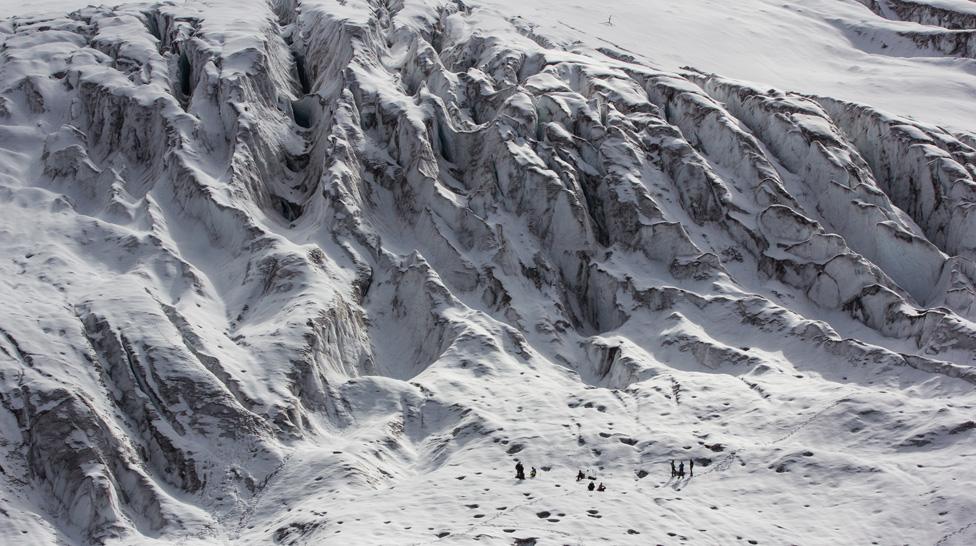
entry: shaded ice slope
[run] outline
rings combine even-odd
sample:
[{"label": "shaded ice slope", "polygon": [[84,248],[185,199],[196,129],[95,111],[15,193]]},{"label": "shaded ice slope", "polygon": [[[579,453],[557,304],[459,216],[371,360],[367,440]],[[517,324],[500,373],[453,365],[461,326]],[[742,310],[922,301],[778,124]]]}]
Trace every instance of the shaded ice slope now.
[{"label": "shaded ice slope", "polygon": [[[808,95],[732,80],[703,67],[673,70],[581,34],[577,42],[512,12],[459,1],[217,1],[88,7],[60,16],[18,17],[1,22],[0,179],[3,313],[0,317],[0,537],[6,543],[467,543],[569,543],[890,542],[964,544],[976,537],[970,496],[976,337],[973,137],[823,93],[814,80]],[[588,494],[569,480],[580,465],[609,483],[606,495]],[[665,482],[669,458],[698,460],[696,479]],[[543,470],[531,484],[511,484],[509,473],[516,455]],[[856,10],[879,28],[903,24],[849,1],[838,12]]]}]

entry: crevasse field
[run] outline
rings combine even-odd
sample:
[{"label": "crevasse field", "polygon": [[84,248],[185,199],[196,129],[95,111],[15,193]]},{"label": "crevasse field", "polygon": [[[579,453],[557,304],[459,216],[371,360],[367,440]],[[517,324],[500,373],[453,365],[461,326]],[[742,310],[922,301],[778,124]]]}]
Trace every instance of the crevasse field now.
[{"label": "crevasse field", "polygon": [[[976,4],[971,0],[483,0],[198,0],[89,5],[83,0],[0,1],[0,543],[7,545],[444,545],[745,544],[970,546],[976,538]],[[694,477],[671,478],[669,461],[695,463]],[[535,478],[515,480],[515,460],[539,471]],[[578,469],[608,488],[590,493]]]}]

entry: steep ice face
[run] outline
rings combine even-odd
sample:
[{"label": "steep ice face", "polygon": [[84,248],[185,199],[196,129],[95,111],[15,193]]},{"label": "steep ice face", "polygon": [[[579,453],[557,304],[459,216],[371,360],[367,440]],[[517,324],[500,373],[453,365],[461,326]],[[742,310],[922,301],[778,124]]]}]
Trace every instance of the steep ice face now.
[{"label": "steep ice face", "polygon": [[[974,476],[963,464],[951,475],[912,476],[920,466],[964,456],[972,445],[976,347],[975,137],[850,101],[739,81],[691,68],[671,72],[604,41],[567,41],[532,21],[477,4],[455,1],[218,1],[86,7],[62,15],[13,17],[0,23],[0,230],[4,309],[0,315],[0,491],[3,542],[57,543],[246,542],[371,542],[556,540],[671,543],[674,518],[697,518],[695,542],[738,540],[963,542],[972,537],[972,499],[960,484]],[[586,467],[611,485],[602,501],[568,488],[577,467]],[[541,477],[523,492],[504,475],[513,456],[542,468]],[[700,477],[686,483],[659,480],[669,459],[694,457]],[[865,4],[883,17],[910,20],[904,0]],[[743,494],[774,513],[757,519]],[[711,511],[677,506],[680,496]]]}]

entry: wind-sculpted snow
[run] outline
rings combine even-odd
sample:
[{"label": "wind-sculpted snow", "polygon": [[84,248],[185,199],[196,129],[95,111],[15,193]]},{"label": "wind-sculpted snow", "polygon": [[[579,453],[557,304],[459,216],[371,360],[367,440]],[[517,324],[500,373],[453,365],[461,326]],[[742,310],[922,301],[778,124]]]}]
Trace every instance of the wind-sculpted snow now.
[{"label": "wind-sculpted snow", "polygon": [[[849,101],[750,84],[700,70],[665,71],[607,44],[566,43],[525,20],[462,0],[216,1],[85,7],[61,16],[14,17],[0,23],[0,227],[3,310],[0,321],[0,538],[4,543],[509,543],[836,542],[967,543],[973,536],[970,456],[976,379],[976,138]],[[893,0],[866,4],[880,14],[932,25],[932,15]],[[586,493],[570,480],[580,466],[610,485],[606,494]],[[514,486],[506,473],[514,456],[540,469],[540,477]],[[695,479],[665,481],[668,459],[697,460]]]}]

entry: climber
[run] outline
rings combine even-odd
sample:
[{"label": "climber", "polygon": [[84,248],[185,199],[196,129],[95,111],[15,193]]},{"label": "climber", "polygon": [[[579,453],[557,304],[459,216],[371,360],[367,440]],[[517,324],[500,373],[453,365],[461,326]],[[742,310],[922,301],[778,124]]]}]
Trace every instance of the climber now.
[{"label": "climber", "polygon": [[585,475],[582,470],[579,470],[577,475],[576,477],[576,481],[578,482],[584,479],[585,479]]},{"label": "climber", "polygon": [[523,480],[525,479],[524,471],[524,467],[520,461],[516,460],[515,471],[516,469],[516,479]]},{"label": "climber", "polygon": [[678,470],[678,474],[677,474],[679,478],[684,478],[685,474],[684,466],[684,462],[680,462],[679,465]]},{"label": "climber", "polygon": [[602,492],[606,490],[606,489],[605,485],[601,482],[597,488],[596,490],[600,492]]},{"label": "climber", "polygon": [[671,469],[671,477],[673,477],[677,476],[677,469],[676,471],[674,460],[672,460],[670,461]]},{"label": "climber", "polygon": [[535,467],[531,467],[530,476],[530,478],[535,478],[537,474],[537,471]]},{"label": "climber", "polygon": [[693,459],[689,459],[689,477],[693,477],[694,461]]},{"label": "climber", "polygon": [[593,481],[590,481],[589,486],[588,484],[587,488],[589,491],[593,491],[595,489],[595,485]]}]

